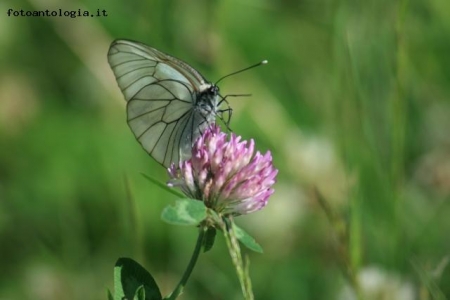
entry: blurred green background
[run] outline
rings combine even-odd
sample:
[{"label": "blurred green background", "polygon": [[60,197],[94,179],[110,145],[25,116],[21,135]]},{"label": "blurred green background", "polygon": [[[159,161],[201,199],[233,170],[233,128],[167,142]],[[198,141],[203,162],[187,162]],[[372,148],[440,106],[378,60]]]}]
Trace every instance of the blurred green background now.
[{"label": "blurred green background", "polygon": [[[252,93],[251,98],[232,98],[233,130],[247,139],[254,138],[260,151],[271,150],[279,173],[276,191],[265,210],[238,219],[238,223],[256,238],[266,252],[262,255],[249,252],[255,299],[355,299],[351,289],[353,277],[364,299],[445,299],[450,296],[450,272],[446,265],[450,252],[450,6],[449,0],[409,1],[299,0],[155,1],[57,0],[1,1],[0,6],[0,258],[0,299],[106,299],[106,288],[113,288],[113,267],[117,257],[128,256],[140,262],[153,274],[165,296],[176,285],[191,255],[197,234],[195,228],[170,226],[160,220],[161,209],[175,199],[140,176],[141,171],[166,182],[166,171],[146,154],[126,125],[125,102],[105,58],[110,44],[117,37],[137,40],[187,61],[211,81],[266,58],[270,64],[221,81],[221,94]],[[181,299],[242,299],[238,282],[223,240],[220,236],[213,250],[201,256]],[[107,10],[108,17],[7,17],[7,10]]]}]

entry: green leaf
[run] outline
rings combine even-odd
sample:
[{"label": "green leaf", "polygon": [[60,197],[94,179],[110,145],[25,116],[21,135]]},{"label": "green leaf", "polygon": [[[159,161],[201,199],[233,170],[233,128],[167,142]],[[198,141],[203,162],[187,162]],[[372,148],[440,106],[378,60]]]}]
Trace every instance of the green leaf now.
[{"label": "green leaf", "polygon": [[169,206],[165,207],[162,213],[161,218],[166,222],[171,224],[180,225],[197,225],[206,218],[206,208],[203,202],[198,200],[190,199],[186,198],[177,200],[174,206]]},{"label": "green leaf", "polygon": [[144,286],[140,286],[136,291],[135,295],[134,296],[133,300],[143,300],[147,299],[145,297],[145,290]]},{"label": "green leaf", "polygon": [[215,241],[216,233],[216,229],[213,227],[208,227],[204,237],[203,246],[203,252],[206,252],[210,250],[213,246]]},{"label": "green leaf", "polygon": [[143,287],[145,297],[142,299],[149,300],[160,300],[163,298],[155,281],[148,271],[143,268],[140,264],[129,258],[119,258],[114,269],[114,281],[115,291],[114,300],[133,299],[141,286]]},{"label": "green leaf", "polygon": [[163,189],[167,191],[180,198],[184,198],[185,196],[180,192],[174,189],[169,187],[165,184],[160,182],[154,178],[147,175],[143,173],[141,173],[146,179]]},{"label": "green leaf", "polygon": [[109,289],[107,289],[107,294],[108,300],[114,300],[114,299]]},{"label": "green leaf", "polygon": [[255,240],[255,239],[242,229],[237,226],[236,224],[232,223],[233,229],[235,233],[237,239],[245,246],[249,249],[256,252],[260,253],[264,253],[262,248]]}]

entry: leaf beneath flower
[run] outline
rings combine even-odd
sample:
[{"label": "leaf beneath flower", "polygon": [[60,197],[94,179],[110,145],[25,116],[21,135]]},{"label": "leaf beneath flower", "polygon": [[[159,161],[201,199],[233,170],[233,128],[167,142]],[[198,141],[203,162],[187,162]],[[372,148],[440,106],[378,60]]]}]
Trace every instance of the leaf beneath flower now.
[{"label": "leaf beneath flower", "polygon": [[212,249],[213,246],[215,241],[216,233],[216,229],[212,227],[208,227],[207,231],[206,231],[204,240],[203,245],[203,252],[207,252]]},{"label": "leaf beneath flower", "polygon": [[174,206],[169,206],[165,207],[162,213],[161,218],[166,222],[171,224],[180,225],[197,225],[206,218],[206,208],[203,202],[198,200],[190,199],[185,198],[177,200]]},{"label": "leaf beneath flower", "polygon": [[264,253],[262,248],[255,240],[255,239],[242,229],[239,227],[233,222],[232,225],[237,239],[245,246],[249,249],[256,252],[260,253]]}]

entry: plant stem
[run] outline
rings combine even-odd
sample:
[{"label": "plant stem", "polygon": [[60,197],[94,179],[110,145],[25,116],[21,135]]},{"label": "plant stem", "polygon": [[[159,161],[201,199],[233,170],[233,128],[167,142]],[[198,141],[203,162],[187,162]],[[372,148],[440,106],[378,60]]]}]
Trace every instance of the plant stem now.
[{"label": "plant stem", "polygon": [[199,256],[203,243],[207,227],[205,226],[200,226],[199,231],[199,233],[194,251],[192,255],[189,263],[180,281],[174,291],[166,298],[165,299],[169,300],[173,300],[177,298],[182,293],[185,286],[190,276]]},{"label": "plant stem", "polygon": [[244,299],[249,300],[253,300],[254,298],[251,281],[249,274],[249,262],[247,257],[244,263],[241,253],[239,243],[234,232],[233,225],[233,220],[229,219],[231,220],[228,227],[222,219],[221,225],[229,252],[236,270],[241,287]]}]

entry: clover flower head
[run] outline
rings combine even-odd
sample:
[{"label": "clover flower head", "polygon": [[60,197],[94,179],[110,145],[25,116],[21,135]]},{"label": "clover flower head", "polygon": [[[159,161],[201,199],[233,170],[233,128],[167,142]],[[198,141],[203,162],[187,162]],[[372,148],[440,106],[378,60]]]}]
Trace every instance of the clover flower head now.
[{"label": "clover flower head", "polygon": [[263,155],[258,150],[255,154],[255,144],[253,140],[247,141],[241,141],[241,137],[232,133],[228,139],[228,135],[220,131],[220,127],[213,125],[208,128],[196,141],[193,146],[191,158],[176,165],[172,164],[168,171],[170,178],[168,185],[172,187],[179,187],[188,197],[204,201],[205,205],[223,215],[232,215],[236,216],[246,214],[260,210],[266,205],[270,196],[274,192],[273,187],[278,170],[273,167],[270,150]]}]

